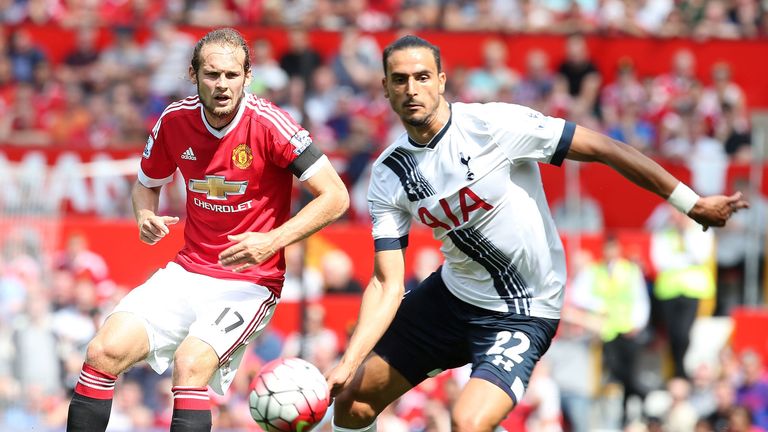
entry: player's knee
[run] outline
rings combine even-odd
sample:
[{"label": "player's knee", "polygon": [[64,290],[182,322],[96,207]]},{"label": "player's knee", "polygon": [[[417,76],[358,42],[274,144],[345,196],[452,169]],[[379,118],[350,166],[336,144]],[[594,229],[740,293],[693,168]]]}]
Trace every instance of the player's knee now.
[{"label": "player's knee", "polygon": [[371,404],[356,400],[355,395],[350,391],[345,391],[334,398],[334,423],[338,426],[354,429],[362,428],[371,424],[375,419],[378,413]]},{"label": "player's knee", "polygon": [[492,432],[495,428],[496,424],[491,424],[488,420],[483,418],[474,413],[458,410],[454,410],[451,416],[452,432]]},{"label": "player's knee", "polygon": [[218,366],[218,358],[202,353],[190,352],[179,353],[178,350],[174,357],[174,369],[181,376],[192,377],[210,375]]},{"label": "player's knee", "polygon": [[86,353],[86,363],[101,371],[112,374],[117,375],[123,371],[126,366],[122,365],[125,361],[126,353],[122,350],[120,345],[101,338],[94,338],[88,345]]}]

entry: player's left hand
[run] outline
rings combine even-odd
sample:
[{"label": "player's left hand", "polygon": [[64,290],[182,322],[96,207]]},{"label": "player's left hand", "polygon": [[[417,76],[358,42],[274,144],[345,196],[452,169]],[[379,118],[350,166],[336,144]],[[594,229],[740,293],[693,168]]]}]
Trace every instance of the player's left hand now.
[{"label": "player's left hand", "polygon": [[340,393],[350,380],[355,372],[355,368],[343,362],[341,362],[330,371],[326,373],[326,379],[330,394],[330,402]]},{"label": "player's left hand", "polygon": [[278,248],[274,244],[274,236],[269,233],[250,232],[234,235],[229,235],[228,239],[237,243],[219,254],[219,264],[225,267],[230,267],[236,272],[241,272],[249,267],[263,262],[268,259],[276,253]]},{"label": "player's left hand", "polygon": [[687,215],[704,227],[705,231],[711,226],[720,227],[724,226],[729,218],[737,211],[749,207],[749,203],[744,199],[741,192],[737,192],[732,195],[728,196],[719,195],[702,197],[698,201]]}]

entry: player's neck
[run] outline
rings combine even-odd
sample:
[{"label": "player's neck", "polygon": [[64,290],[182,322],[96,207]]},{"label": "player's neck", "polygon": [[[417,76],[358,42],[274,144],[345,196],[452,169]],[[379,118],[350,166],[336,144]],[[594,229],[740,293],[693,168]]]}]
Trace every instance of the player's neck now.
[{"label": "player's neck", "polygon": [[236,116],[240,108],[240,103],[242,103],[242,98],[233,111],[225,116],[219,116],[211,112],[206,108],[203,109],[206,121],[210,127],[217,130],[221,130],[231,123]]},{"label": "player's neck", "polygon": [[234,118],[237,112],[234,112],[224,117],[221,117],[211,113],[206,109],[204,111],[206,120],[211,128],[216,130],[220,130],[227,126]]},{"label": "player's neck", "polygon": [[415,143],[426,144],[430,142],[434,136],[438,134],[449,120],[451,113],[450,106],[446,100],[441,96],[437,110],[428,123],[422,126],[415,126],[404,123],[407,134]]}]

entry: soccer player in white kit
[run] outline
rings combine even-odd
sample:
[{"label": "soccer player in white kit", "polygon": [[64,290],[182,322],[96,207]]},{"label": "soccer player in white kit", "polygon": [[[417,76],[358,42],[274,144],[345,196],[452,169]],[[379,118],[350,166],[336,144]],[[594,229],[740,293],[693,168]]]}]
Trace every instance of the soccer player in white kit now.
[{"label": "soccer player in white kit", "polygon": [[[733,212],[748,205],[740,195],[700,197],[653,161],[627,145],[567,121],[546,116],[523,106],[501,103],[473,104],[449,103],[442,97],[447,77],[441,69],[439,48],[416,36],[404,36],[384,50],[384,92],[407,131],[380,155],[373,167],[368,196],[375,249],[374,274],[365,291],[356,329],[339,364],[326,376],[335,402],[333,427],[336,432],[375,431],[375,418],[387,405],[426,378],[447,369],[472,363],[472,374],[452,409],[452,429],[458,431],[492,431],[521,399],[536,361],[545,353],[556,330],[562,304],[566,272],[564,252],[548,209],[537,163],[561,164],[564,158],[608,164],[634,183],[664,198],[705,227],[723,225]],[[434,237],[442,242],[443,266],[412,291],[404,293],[404,254],[413,217],[432,229]]]}]

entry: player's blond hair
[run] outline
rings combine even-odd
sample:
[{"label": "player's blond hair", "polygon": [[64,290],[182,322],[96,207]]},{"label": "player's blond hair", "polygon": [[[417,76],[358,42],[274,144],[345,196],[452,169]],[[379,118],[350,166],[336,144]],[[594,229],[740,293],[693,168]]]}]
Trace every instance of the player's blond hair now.
[{"label": "player's blond hair", "polygon": [[242,48],[245,55],[244,60],[244,72],[250,71],[250,52],[247,43],[241,34],[236,30],[232,28],[220,28],[212,31],[208,33],[199,40],[195,46],[192,57],[191,65],[196,75],[197,74],[201,64],[200,54],[204,45],[214,44],[238,47]]}]

